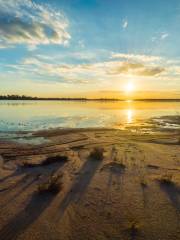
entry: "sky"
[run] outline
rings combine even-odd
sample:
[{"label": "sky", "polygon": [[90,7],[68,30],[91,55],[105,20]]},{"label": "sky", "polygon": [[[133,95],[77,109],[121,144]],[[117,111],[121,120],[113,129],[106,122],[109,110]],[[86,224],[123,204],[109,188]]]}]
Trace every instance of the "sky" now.
[{"label": "sky", "polygon": [[34,96],[53,97],[119,97],[134,96],[146,98],[151,97],[180,98],[180,46],[179,42],[180,36],[180,0],[125,0],[10,0],[0,0],[0,94],[22,94]]}]

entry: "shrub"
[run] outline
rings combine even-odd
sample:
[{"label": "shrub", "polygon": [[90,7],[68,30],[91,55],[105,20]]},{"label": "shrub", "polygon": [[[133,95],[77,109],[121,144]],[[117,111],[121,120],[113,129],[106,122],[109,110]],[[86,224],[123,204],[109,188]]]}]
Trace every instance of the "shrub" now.
[{"label": "shrub", "polygon": [[144,189],[145,188],[149,185],[147,185],[147,182],[144,178],[142,181],[141,179],[141,185]]},{"label": "shrub", "polygon": [[103,160],[103,155],[104,149],[102,148],[97,147],[95,148],[94,148],[92,152],[90,154],[90,158],[92,158],[94,160],[99,160],[99,161]]},{"label": "shrub", "polygon": [[62,190],[62,182],[59,180],[62,178],[62,174],[60,175],[51,175],[46,182],[44,182],[38,185],[38,192],[41,193],[51,193],[56,194],[60,191]]},{"label": "shrub", "polygon": [[48,157],[40,163],[42,164],[40,165],[47,165],[57,162],[64,162],[68,161],[68,157],[63,155],[55,155],[57,156],[52,156]]},{"label": "shrub", "polygon": [[122,163],[115,162],[111,162],[106,164],[101,168],[101,171],[105,170],[109,170],[114,173],[117,174],[124,173],[126,168],[126,167],[127,166]]},{"label": "shrub", "polygon": [[57,155],[55,156],[51,156],[46,158],[42,161],[38,163],[36,163],[25,161],[21,162],[20,166],[25,168],[29,168],[43,166],[52,164],[56,162],[59,162],[60,163],[68,161],[68,157],[63,155]]},{"label": "shrub", "polygon": [[140,182],[142,187],[145,188],[148,186],[147,180],[146,179],[144,175],[142,176],[141,177],[141,182]]},{"label": "shrub", "polygon": [[163,184],[168,184],[166,185],[174,184],[172,179],[172,175],[170,174],[166,174],[162,176],[161,177],[159,180],[160,183]]},{"label": "shrub", "polygon": [[31,162],[25,161],[24,161],[20,163],[20,167],[29,168],[35,167],[38,165],[36,164]]},{"label": "shrub", "polygon": [[126,228],[127,231],[130,235],[133,240],[135,237],[136,237],[140,230],[140,226],[139,225],[136,221],[133,221],[129,223],[127,229]]}]

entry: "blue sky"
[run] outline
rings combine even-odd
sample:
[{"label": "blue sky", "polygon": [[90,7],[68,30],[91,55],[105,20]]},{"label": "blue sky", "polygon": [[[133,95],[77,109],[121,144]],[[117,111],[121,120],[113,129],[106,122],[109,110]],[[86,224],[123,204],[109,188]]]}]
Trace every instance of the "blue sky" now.
[{"label": "blue sky", "polygon": [[134,91],[161,91],[180,92],[180,47],[179,43],[180,35],[180,0],[136,0],[63,0],[40,0],[0,0],[0,81],[1,85],[0,94],[23,94],[45,96],[87,95],[94,92],[120,92],[128,90],[129,85]]}]

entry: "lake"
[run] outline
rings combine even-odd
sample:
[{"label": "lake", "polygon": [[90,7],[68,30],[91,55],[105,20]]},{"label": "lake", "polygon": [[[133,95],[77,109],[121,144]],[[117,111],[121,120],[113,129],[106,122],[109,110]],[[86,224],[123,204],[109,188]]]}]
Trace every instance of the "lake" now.
[{"label": "lake", "polygon": [[160,125],[167,128],[170,127],[179,128],[179,122],[167,121],[166,120],[165,116],[180,116],[180,102],[167,102],[133,101],[118,101],[114,102],[86,101],[82,102],[78,101],[0,101],[0,132],[15,131],[32,131],[53,128],[94,128],[99,127],[123,129],[124,128],[134,128],[138,126],[145,129],[147,127],[152,124],[152,120]]}]

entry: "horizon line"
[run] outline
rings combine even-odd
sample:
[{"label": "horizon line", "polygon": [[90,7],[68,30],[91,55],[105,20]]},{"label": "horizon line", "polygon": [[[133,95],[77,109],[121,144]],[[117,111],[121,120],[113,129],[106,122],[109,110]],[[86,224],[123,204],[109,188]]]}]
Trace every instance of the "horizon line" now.
[{"label": "horizon line", "polygon": [[0,100],[31,100],[54,101],[180,101],[180,98],[132,98],[128,99],[114,98],[95,98],[77,97],[35,97],[23,95],[0,95]]}]

